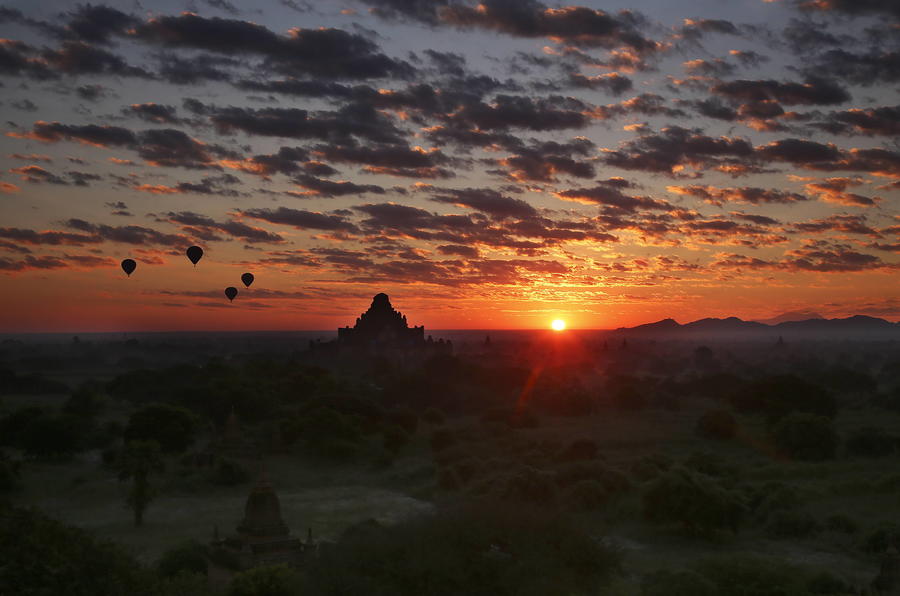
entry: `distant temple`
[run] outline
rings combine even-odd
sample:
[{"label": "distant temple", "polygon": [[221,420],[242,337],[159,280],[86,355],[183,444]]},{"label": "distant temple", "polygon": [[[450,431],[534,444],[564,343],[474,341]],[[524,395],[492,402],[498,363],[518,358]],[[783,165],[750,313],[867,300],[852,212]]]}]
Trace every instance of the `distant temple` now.
[{"label": "distant temple", "polygon": [[326,365],[337,362],[351,362],[358,364],[374,357],[387,359],[399,365],[416,365],[430,356],[452,354],[452,342],[441,339],[435,340],[430,336],[425,336],[424,326],[409,326],[405,315],[394,309],[387,294],[380,293],[375,295],[369,308],[357,318],[354,326],[339,327],[337,340],[329,342],[310,342],[310,350],[319,363]]},{"label": "distant temple", "polygon": [[230,551],[237,555],[243,569],[265,564],[284,563],[298,566],[302,561],[304,552],[314,547],[310,534],[306,543],[291,535],[289,529],[282,519],[279,500],[266,474],[262,473],[247,499],[243,518],[236,528],[237,533],[222,540],[214,538],[213,545]]},{"label": "distant temple", "polygon": [[343,345],[364,346],[380,345],[389,346],[407,346],[411,347],[423,344],[425,340],[424,333],[424,326],[409,327],[405,316],[393,308],[387,294],[381,293],[375,295],[369,309],[356,319],[355,327],[343,327],[338,329],[338,342]]}]

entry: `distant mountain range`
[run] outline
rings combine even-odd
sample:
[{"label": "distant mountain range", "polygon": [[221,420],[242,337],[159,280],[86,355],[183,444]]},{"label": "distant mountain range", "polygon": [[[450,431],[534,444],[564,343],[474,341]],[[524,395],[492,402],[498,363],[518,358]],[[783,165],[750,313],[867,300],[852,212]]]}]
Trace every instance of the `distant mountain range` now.
[{"label": "distant mountain range", "polygon": [[820,317],[803,320],[786,320],[772,324],[753,321],[745,321],[736,317],[720,318],[706,318],[682,325],[673,319],[669,318],[656,322],[629,328],[617,328],[614,333],[622,335],[648,337],[662,337],[674,339],[726,338],[731,337],[739,339],[769,337],[775,339],[780,336],[785,338],[822,339],[839,339],[843,338],[864,339],[900,339],[900,323],[893,323],[883,319],[860,315],[846,318],[826,319]]}]

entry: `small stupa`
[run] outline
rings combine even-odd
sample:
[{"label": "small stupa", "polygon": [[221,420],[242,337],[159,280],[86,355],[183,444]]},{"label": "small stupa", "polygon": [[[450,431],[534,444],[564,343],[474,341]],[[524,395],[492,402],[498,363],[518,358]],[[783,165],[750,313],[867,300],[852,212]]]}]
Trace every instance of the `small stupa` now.
[{"label": "small stupa", "polygon": [[266,564],[285,563],[297,566],[301,561],[304,551],[312,546],[311,538],[307,543],[303,543],[300,539],[292,536],[282,517],[279,499],[264,468],[245,502],[243,518],[236,527],[236,534],[218,542],[217,546],[223,547],[237,554],[243,567],[247,568]]}]

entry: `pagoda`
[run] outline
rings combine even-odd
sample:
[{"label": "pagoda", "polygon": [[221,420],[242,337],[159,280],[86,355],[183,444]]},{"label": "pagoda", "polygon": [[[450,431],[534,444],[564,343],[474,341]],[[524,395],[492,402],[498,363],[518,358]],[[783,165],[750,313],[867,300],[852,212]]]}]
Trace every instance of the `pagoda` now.
[{"label": "pagoda", "polygon": [[237,526],[235,534],[220,541],[215,541],[214,545],[235,553],[241,561],[241,566],[245,568],[262,565],[282,563],[297,565],[301,562],[303,553],[312,546],[311,539],[304,543],[298,538],[292,536],[281,515],[280,502],[266,473],[263,471],[247,499],[244,510],[244,517]]},{"label": "pagoda", "polygon": [[405,316],[393,308],[387,294],[381,293],[375,295],[368,310],[358,317],[353,327],[343,327],[338,329],[338,343],[344,346],[373,347],[417,347],[425,344],[424,326],[409,327]]}]

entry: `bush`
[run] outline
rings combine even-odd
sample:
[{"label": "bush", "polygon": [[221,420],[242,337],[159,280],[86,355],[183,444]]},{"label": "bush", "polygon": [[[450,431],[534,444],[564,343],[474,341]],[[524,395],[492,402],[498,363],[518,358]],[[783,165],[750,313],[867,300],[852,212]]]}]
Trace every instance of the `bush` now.
[{"label": "bush", "polygon": [[818,594],[841,595],[852,594],[856,592],[853,586],[847,583],[841,579],[827,572],[823,571],[816,574],[807,581],[807,590],[812,594]]},{"label": "bush", "polygon": [[847,439],[845,445],[846,450],[849,455],[861,457],[883,457],[893,454],[897,446],[898,439],[888,433],[885,429],[877,427],[865,427],[852,432]]},{"label": "bush", "polygon": [[600,462],[593,462],[577,462],[563,466],[556,471],[555,480],[559,487],[564,488],[586,481],[596,482],[602,486],[607,493],[617,493],[630,489],[631,483],[625,474]]},{"label": "bush", "polygon": [[590,510],[601,510],[609,501],[613,494],[602,484],[594,480],[582,480],[574,485],[568,492],[565,499],[577,509]]},{"label": "bush", "polygon": [[856,533],[859,529],[859,525],[855,520],[844,514],[834,514],[825,519],[825,528],[830,531],[839,533],[850,534]]},{"label": "bush", "polygon": [[236,461],[228,459],[221,459],[216,465],[209,477],[210,482],[217,485],[224,486],[235,486],[249,482],[251,478],[250,472]]},{"label": "bush", "polygon": [[0,594],[88,596],[150,596],[156,593],[152,575],[122,548],[111,543],[99,541],[87,531],[66,525],[33,510],[15,508],[4,510],[0,518],[0,588]]},{"label": "bush", "polygon": [[568,462],[588,460],[592,460],[597,458],[598,452],[597,444],[593,441],[585,439],[579,439],[574,441],[560,454],[559,459],[562,461]]},{"label": "bush", "polygon": [[421,418],[430,425],[437,426],[443,425],[446,421],[446,416],[439,410],[435,408],[429,408],[425,410]]},{"label": "bush", "polygon": [[502,494],[504,498],[534,505],[547,505],[556,503],[557,493],[556,485],[551,473],[528,467],[524,467],[507,478]]},{"label": "bush", "polygon": [[836,402],[833,396],[820,386],[791,375],[780,375],[765,378],[750,384],[742,391],[734,396],[733,403],[741,411],[764,413],[771,425],[792,413],[804,413],[833,418],[837,410]]},{"label": "bush", "polygon": [[300,577],[298,572],[284,564],[257,567],[238,573],[232,578],[228,592],[228,596],[296,596],[299,592]]},{"label": "bush", "polygon": [[487,596],[544,596],[548,594],[600,594],[604,585],[619,568],[620,555],[573,524],[542,509],[521,508],[495,504],[485,504],[411,519],[386,528],[374,524],[346,534],[333,547],[322,551],[309,565],[307,593],[322,596],[365,594],[369,596]]},{"label": "bush", "polygon": [[680,571],[661,570],[645,576],[641,584],[641,596],[717,596],[718,592],[715,585],[698,573],[686,570]]},{"label": "bush", "polygon": [[802,413],[795,413],[784,418],[774,427],[773,432],[776,448],[783,454],[795,459],[809,461],[820,461],[834,458],[839,442],[839,438],[831,422],[827,417]]},{"label": "bush", "polygon": [[900,548],[900,525],[893,523],[883,523],[874,529],[863,539],[862,548],[863,551],[871,554],[880,554],[885,552],[891,547]]},{"label": "bush", "polygon": [[793,511],[800,507],[803,502],[798,492],[792,487],[779,482],[768,482],[761,486],[754,486],[749,489],[747,503],[759,522],[764,522],[775,512]]},{"label": "bush", "polygon": [[[732,555],[711,558],[700,562],[696,567],[697,571],[714,584],[719,594],[725,595],[740,594],[740,596],[800,596],[806,594],[805,574],[801,568],[782,561],[747,555]],[[739,587],[740,592],[735,591]]]},{"label": "bush", "polygon": [[650,480],[657,477],[663,472],[671,468],[673,464],[672,459],[662,454],[646,455],[631,464],[631,473],[637,480],[642,481]]},{"label": "bush", "polygon": [[0,493],[10,491],[18,487],[20,475],[20,466],[19,462],[13,461],[4,453],[0,450]]},{"label": "bush", "polygon": [[725,461],[721,456],[708,452],[693,452],[684,462],[685,467],[700,473],[725,480],[735,480],[738,476],[738,470],[736,466]]},{"label": "bush", "polygon": [[411,435],[415,433],[418,427],[418,416],[411,410],[404,408],[400,408],[389,413],[387,417],[388,422],[402,428],[406,433]]},{"label": "bush", "polygon": [[206,575],[208,568],[208,548],[204,545],[192,540],[180,544],[164,552],[157,563],[158,573],[163,577],[170,578],[184,572]]},{"label": "bush", "polygon": [[649,521],[660,524],[678,523],[690,531],[708,532],[727,528],[736,534],[745,508],[743,503],[737,495],[721,486],[713,479],[704,475],[695,473],[683,468],[674,468],[660,476],[647,487],[642,499],[644,516]]},{"label": "bush", "polygon": [[395,455],[409,442],[409,436],[402,426],[395,425],[391,425],[383,430],[383,445],[386,450]]},{"label": "bush", "polygon": [[765,530],[772,537],[781,539],[786,538],[804,538],[815,534],[819,529],[819,525],[813,517],[807,512],[780,511],[771,516]]},{"label": "bush", "polygon": [[182,453],[193,443],[199,422],[197,418],[188,410],[182,407],[159,403],[153,403],[145,406],[132,414],[124,432],[125,442],[155,440],[165,453]]},{"label": "bush", "polygon": [[615,390],[612,394],[612,404],[618,409],[622,411],[639,411],[645,409],[647,400],[644,396],[636,387],[631,386],[627,386]]},{"label": "bush", "polygon": [[444,429],[434,430],[431,436],[430,443],[432,450],[436,453],[444,450],[456,443],[456,437],[450,430]]},{"label": "bush", "polygon": [[729,440],[735,437],[737,428],[737,424],[731,413],[726,410],[707,410],[698,420],[695,429],[695,434],[703,438],[718,440]]}]

